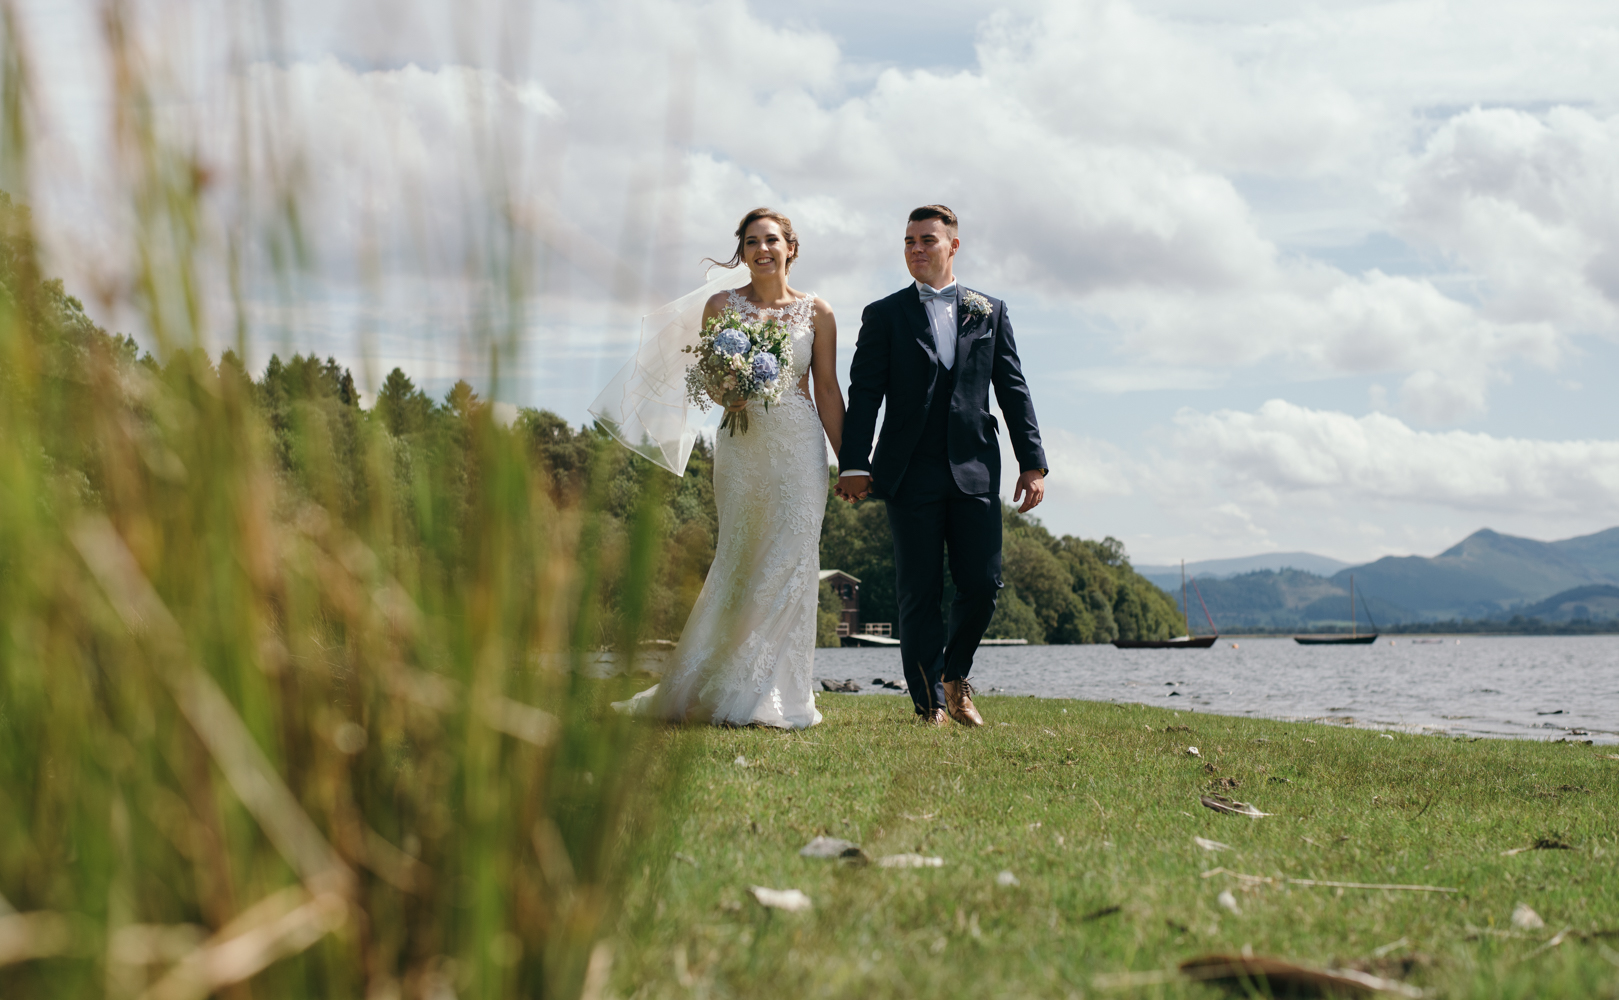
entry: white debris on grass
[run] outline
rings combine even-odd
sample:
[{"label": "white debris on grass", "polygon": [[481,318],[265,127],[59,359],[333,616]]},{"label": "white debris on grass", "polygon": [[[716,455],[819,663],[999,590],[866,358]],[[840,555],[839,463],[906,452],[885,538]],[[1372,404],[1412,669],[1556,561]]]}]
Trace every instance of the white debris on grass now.
[{"label": "white debris on grass", "polygon": [[750,886],[749,891],[760,905],[770,908],[779,909],[789,912],[798,912],[811,909],[813,904],[805,894],[797,889],[780,890],[759,886]]},{"label": "white debris on grass", "polygon": [[999,873],[996,877],[996,882],[998,886],[1005,887],[1014,887],[1020,885],[1019,880],[1013,872],[1006,870]]},{"label": "white debris on grass", "polygon": [[1240,915],[1241,911],[1233,894],[1228,890],[1224,890],[1217,896],[1217,902],[1220,906],[1234,914]]},{"label": "white debris on grass", "polygon": [[1544,920],[1527,904],[1519,903],[1512,912],[1510,920],[1514,928],[1525,931],[1542,930],[1545,926]]},{"label": "white debris on grass", "polygon": [[931,857],[913,853],[903,853],[880,857],[876,863],[883,868],[909,868],[942,867],[943,859],[939,857]]},{"label": "white debris on grass", "polygon": [[734,763],[739,766],[746,767],[750,765],[744,756],[740,755],[735,758]]},{"label": "white debris on grass", "polygon": [[1186,751],[1187,755],[1200,757],[1201,755],[1197,746],[1189,746]]},{"label": "white debris on grass", "polygon": [[1195,844],[1201,848],[1208,851],[1213,851],[1228,850],[1232,849],[1229,845],[1213,840],[1200,837],[1194,837]]},{"label": "white debris on grass", "polygon": [[843,839],[824,836],[818,836],[813,839],[798,852],[801,856],[811,858],[837,858],[842,857],[852,851],[858,852],[860,847],[852,842]]}]

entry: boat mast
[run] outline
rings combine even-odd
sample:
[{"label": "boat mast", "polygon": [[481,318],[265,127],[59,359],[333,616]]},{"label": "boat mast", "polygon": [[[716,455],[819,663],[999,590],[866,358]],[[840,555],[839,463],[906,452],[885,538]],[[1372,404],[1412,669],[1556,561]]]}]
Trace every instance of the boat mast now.
[{"label": "boat mast", "polygon": [[1352,637],[1358,636],[1358,622],[1355,611],[1354,582],[1353,573],[1350,576],[1350,595],[1352,622]]},{"label": "boat mast", "polygon": [[1185,562],[1183,558],[1181,561],[1182,595],[1183,623],[1185,627],[1187,636],[1190,637],[1189,615],[1188,608],[1186,578],[1185,571]]}]

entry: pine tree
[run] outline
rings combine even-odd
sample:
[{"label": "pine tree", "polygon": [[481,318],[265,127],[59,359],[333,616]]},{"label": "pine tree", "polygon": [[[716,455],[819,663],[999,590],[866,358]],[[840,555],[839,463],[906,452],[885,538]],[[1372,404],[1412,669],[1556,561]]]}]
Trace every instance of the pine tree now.
[{"label": "pine tree", "polygon": [[435,408],[431,400],[415,386],[413,381],[397,366],[388,375],[380,392],[373,412],[380,416],[389,432],[396,437],[417,433],[426,429]]}]

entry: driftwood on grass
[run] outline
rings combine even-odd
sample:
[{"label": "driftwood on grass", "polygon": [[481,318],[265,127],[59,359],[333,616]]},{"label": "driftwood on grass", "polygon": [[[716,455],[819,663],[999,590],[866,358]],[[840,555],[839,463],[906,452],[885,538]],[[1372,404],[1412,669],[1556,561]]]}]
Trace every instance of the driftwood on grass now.
[{"label": "driftwood on grass", "polygon": [[1459,892],[1459,888],[1401,884],[1366,883],[1304,879],[1288,877],[1270,877],[1245,874],[1219,867],[1202,873],[1201,877],[1206,878],[1221,874],[1227,875],[1249,883],[1287,884],[1319,887],[1452,893]]},{"label": "driftwood on grass", "polygon": [[1250,993],[1257,990],[1260,995],[1302,997],[1369,997],[1384,994],[1417,998],[1424,996],[1424,991],[1401,982],[1347,969],[1315,969],[1271,957],[1215,953],[1196,957],[1180,963],[1181,974],[1198,981],[1225,985]]},{"label": "driftwood on grass", "polygon": [[1121,990],[1166,985],[1182,978],[1222,986],[1249,996],[1298,997],[1373,997],[1383,995],[1417,998],[1426,996],[1423,990],[1402,982],[1348,969],[1314,969],[1279,959],[1253,955],[1209,954],[1185,960],[1175,971],[1157,970],[1099,974],[1092,979],[1093,988],[1100,990]]},{"label": "driftwood on grass", "polygon": [[1201,804],[1207,808],[1221,813],[1247,816],[1253,818],[1259,818],[1272,815],[1258,810],[1252,803],[1240,802],[1222,795],[1207,795],[1199,797]]},{"label": "driftwood on grass", "polygon": [[1540,850],[1573,850],[1573,846],[1554,838],[1541,837],[1536,839],[1531,845],[1512,849],[1502,852],[1502,856],[1513,856],[1521,853]]}]

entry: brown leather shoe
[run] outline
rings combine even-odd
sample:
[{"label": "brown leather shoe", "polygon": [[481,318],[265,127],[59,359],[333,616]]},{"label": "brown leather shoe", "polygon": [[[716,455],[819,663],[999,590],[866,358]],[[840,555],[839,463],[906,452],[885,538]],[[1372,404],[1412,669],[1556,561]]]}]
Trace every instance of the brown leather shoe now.
[{"label": "brown leather shoe", "polygon": [[984,725],[984,720],[973,704],[971,698],[972,688],[969,682],[965,679],[958,681],[943,681],[949,715],[962,725],[975,727]]},{"label": "brown leather shoe", "polygon": [[928,725],[942,727],[948,725],[949,718],[943,708],[935,708],[930,712],[917,714],[916,722],[920,725]]}]

